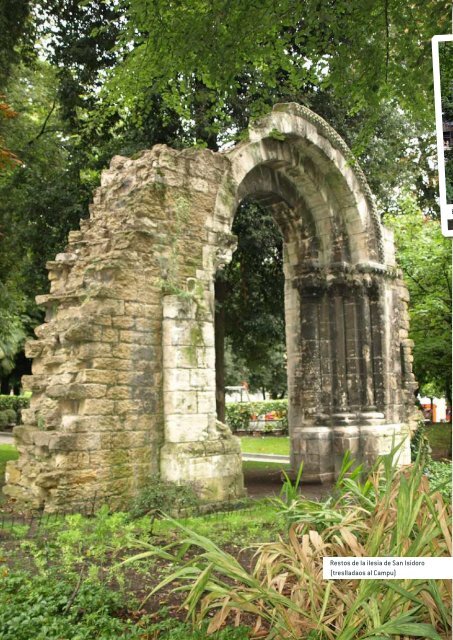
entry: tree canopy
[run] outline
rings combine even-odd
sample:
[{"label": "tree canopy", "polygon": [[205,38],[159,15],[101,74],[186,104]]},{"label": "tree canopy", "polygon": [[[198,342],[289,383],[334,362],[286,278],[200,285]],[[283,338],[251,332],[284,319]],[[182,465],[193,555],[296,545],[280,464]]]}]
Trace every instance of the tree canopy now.
[{"label": "tree canopy", "polygon": [[[170,3],[159,0],[94,0],[0,0],[0,115],[0,362],[3,374],[11,369],[25,337],[42,318],[33,297],[47,288],[45,262],[64,247],[66,236],[88,213],[88,202],[102,170],[114,154],[129,155],[160,142],[176,147],[199,145],[215,149],[240,139],[251,119],[269,110],[275,102],[293,100],[306,105],[328,120],[352,147],[364,169],[381,211],[391,211],[397,220],[411,219],[407,209],[400,207],[401,192],[409,192],[416,205],[431,217],[436,217],[432,85],[430,37],[450,30],[450,2],[434,0],[389,1],[355,0],[319,0],[246,3],[235,0],[180,0]],[[281,273],[281,239],[272,222],[254,204],[239,210],[234,224],[240,247],[225,275],[231,295],[225,317],[227,337],[237,368],[242,368],[257,385],[279,388],[284,364],[283,277]]]},{"label": "tree canopy", "polygon": [[430,37],[450,29],[450,5],[447,1],[429,0],[378,2],[371,0],[308,0],[304,3],[286,0],[245,3],[238,0],[193,1],[181,0],[173,4],[160,0],[131,0],[121,5],[126,18],[122,23],[118,48],[121,61],[114,71],[112,85],[116,97],[122,97],[128,105],[141,94],[143,88],[151,86],[181,115],[188,119],[194,118],[195,102],[200,100],[199,92],[193,94],[198,82],[202,85],[203,101],[213,128],[218,131],[235,124],[233,105],[237,99],[252,117],[266,110],[277,94],[281,96],[298,94],[302,87],[331,88],[338,98],[347,99],[351,114],[369,107],[376,112],[384,101],[395,98],[401,108],[423,120],[432,118]]}]

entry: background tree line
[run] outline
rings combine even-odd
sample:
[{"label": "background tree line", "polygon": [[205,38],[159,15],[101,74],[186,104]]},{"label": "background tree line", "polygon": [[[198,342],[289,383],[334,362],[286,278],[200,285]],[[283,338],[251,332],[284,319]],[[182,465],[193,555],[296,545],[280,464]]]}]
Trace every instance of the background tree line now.
[{"label": "background tree line", "polygon": [[[88,215],[88,204],[101,172],[114,154],[129,155],[160,142],[179,147],[199,145],[218,150],[241,139],[250,121],[268,111],[276,102],[295,100],[323,116],[346,140],[360,161],[387,222],[394,227],[412,298],[412,334],[416,340],[415,367],[419,381],[444,390],[450,375],[450,336],[446,324],[451,296],[450,243],[441,237],[437,222],[434,129],[430,36],[450,30],[450,2],[433,0],[339,0],[286,0],[245,3],[238,0],[180,0],[174,3],[144,0],[0,0],[0,363],[0,375],[4,391],[29,367],[22,354],[23,341],[43,319],[33,297],[47,289],[45,263],[64,247],[68,231]],[[264,388],[279,396],[285,392],[285,355],[281,234],[273,221],[254,203],[243,203],[235,219],[234,230],[239,236],[238,252],[219,279],[226,300],[217,304],[226,335],[227,382],[234,383],[246,376],[255,388]],[[422,240],[429,228],[431,241]]]}]

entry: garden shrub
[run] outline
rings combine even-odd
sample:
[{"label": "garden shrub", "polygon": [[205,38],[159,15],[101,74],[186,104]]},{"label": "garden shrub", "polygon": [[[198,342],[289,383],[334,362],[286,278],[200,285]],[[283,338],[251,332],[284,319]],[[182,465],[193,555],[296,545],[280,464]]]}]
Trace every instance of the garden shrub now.
[{"label": "garden shrub", "polygon": [[[425,461],[420,455],[411,467],[397,468],[394,463],[395,452],[379,458],[366,478],[347,454],[336,487],[336,495],[320,503],[294,496],[290,504],[282,500],[281,507],[292,522],[287,535],[259,546],[255,556],[256,562],[250,570],[244,567],[236,557],[219,548],[208,538],[194,533],[185,525],[174,522],[183,532],[183,540],[170,543],[163,551],[156,547],[147,553],[150,558],[166,557],[172,552],[175,569],[155,587],[153,593],[174,581],[177,590],[186,592],[185,605],[195,622],[209,621],[208,632],[221,629],[230,613],[234,614],[237,623],[255,617],[257,626],[266,638],[342,640],[400,637],[440,640],[451,636],[451,584],[449,580],[352,580],[322,581],[323,556],[399,557],[451,556],[451,507],[424,474]],[[147,552],[137,557],[142,561]],[[190,545],[194,553],[187,553]]]},{"label": "garden shrub", "polygon": [[195,507],[199,504],[199,500],[193,488],[189,485],[177,485],[174,483],[162,481],[159,477],[149,481],[134,501],[130,510],[130,517],[137,518],[150,512],[159,511],[166,513],[177,513],[183,510]]},{"label": "garden shrub", "polygon": [[425,460],[429,460],[431,456],[431,449],[424,422],[420,421],[415,431],[412,436],[410,444],[411,454],[411,461],[414,462],[418,455],[422,455]]},{"label": "garden shrub", "polygon": [[21,408],[28,408],[30,403],[30,396],[22,396],[0,395],[0,429],[13,424],[20,424]]},{"label": "garden shrub", "polygon": [[7,409],[0,412],[0,428],[4,428],[18,423],[18,417],[16,411],[13,409]]},{"label": "garden shrub", "polygon": [[[288,399],[282,399],[278,400],[272,400],[249,402],[226,403],[226,422],[233,432],[240,430],[248,431],[250,428],[249,422],[255,419],[255,421],[257,416],[274,412],[284,432],[288,433],[288,419],[287,415],[288,403]],[[273,431],[276,427],[272,420],[265,424],[265,431]]]},{"label": "garden shrub", "polygon": [[13,409],[7,409],[7,410],[3,412],[6,414],[9,424],[17,424],[18,417],[17,412]]},{"label": "garden shrub", "polygon": [[446,502],[451,502],[452,496],[452,465],[451,461],[429,461],[426,466],[425,473],[430,481],[430,485],[441,493]]},{"label": "garden shrub", "polygon": [[7,395],[0,395],[0,412],[8,409],[12,409],[18,413],[22,408],[28,408],[30,403],[30,397],[23,395],[19,396]]},{"label": "garden shrub", "polygon": [[92,638],[107,640],[111,638],[128,638],[128,640],[143,638],[143,629],[138,627],[130,620],[122,620],[114,615],[125,604],[120,595],[100,583],[94,583],[86,579],[77,591],[75,579],[58,578],[47,574],[32,576],[24,572],[10,573],[5,570],[0,577],[0,627],[2,640],[62,640],[77,640]]}]

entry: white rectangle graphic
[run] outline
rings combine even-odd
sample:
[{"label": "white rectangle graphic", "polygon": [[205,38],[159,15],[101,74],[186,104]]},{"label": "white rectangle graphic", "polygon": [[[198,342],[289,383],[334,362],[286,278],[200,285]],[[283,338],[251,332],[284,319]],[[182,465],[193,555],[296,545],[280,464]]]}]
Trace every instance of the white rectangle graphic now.
[{"label": "white rectangle graphic", "polygon": [[436,122],[437,144],[438,171],[439,179],[439,199],[441,215],[441,227],[443,235],[447,237],[453,237],[453,205],[447,203],[446,192],[446,183],[443,132],[442,102],[441,89],[439,54],[439,43],[450,42],[453,47],[453,33],[446,35],[437,35],[432,38],[433,73],[434,85],[435,111]]},{"label": "white rectangle graphic", "polygon": [[323,578],[336,580],[373,579],[453,579],[453,557],[323,557]]}]

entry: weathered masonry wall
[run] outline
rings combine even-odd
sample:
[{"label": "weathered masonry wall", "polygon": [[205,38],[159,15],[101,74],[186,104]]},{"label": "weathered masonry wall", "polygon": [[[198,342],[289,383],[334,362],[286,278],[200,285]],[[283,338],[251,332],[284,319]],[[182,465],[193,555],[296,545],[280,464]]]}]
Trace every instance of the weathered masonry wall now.
[{"label": "weathered masonry wall", "polygon": [[[407,435],[413,413],[414,388],[408,332],[407,291],[395,265],[391,235],[381,227],[366,181],[343,141],[322,119],[300,105],[277,105],[272,113],[250,129],[250,139],[224,155],[201,150],[175,151],[160,144],[133,160],[115,156],[94,197],[89,220],[82,222],[80,231],[71,233],[66,251],[48,265],[52,291],[38,299],[47,309],[46,323],[36,330],[37,340],[28,343],[28,355],[33,357],[33,374],[23,381],[33,393],[31,408],[23,413],[24,424],[14,430],[21,459],[8,463],[5,493],[18,501],[51,510],[61,505],[95,497],[124,504],[154,475],[177,483],[192,482],[203,499],[230,499],[243,494],[239,441],[215,417],[214,275],[230,258],[236,242],[230,228],[239,202],[250,197],[271,208],[284,236],[290,436],[294,469],[304,460],[306,477],[319,481],[333,478],[346,448],[367,463]],[[401,462],[407,461],[408,443],[402,449]]]},{"label": "weathered masonry wall", "polygon": [[[207,499],[234,497],[242,492],[239,444],[227,433],[216,430],[215,407],[210,399],[214,382],[212,305],[208,297],[210,283],[203,279],[203,260],[211,260],[205,249],[216,242],[216,235],[206,227],[206,220],[212,215],[218,184],[228,161],[208,151],[180,153],[159,145],[136,160],[114,157],[94,198],[89,220],[82,222],[80,231],[70,233],[68,248],[48,265],[52,291],[38,300],[47,308],[46,323],[36,330],[38,339],[28,344],[27,353],[33,359],[33,375],[24,379],[24,387],[33,391],[31,408],[23,413],[24,424],[14,431],[21,459],[7,469],[7,495],[34,505],[61,505],[95,496],[124,503],[160,471],[160,455],[169,462],[161,474],[167,478],[192,480]],[[230,479],[225,465],[232,467]]]}]

